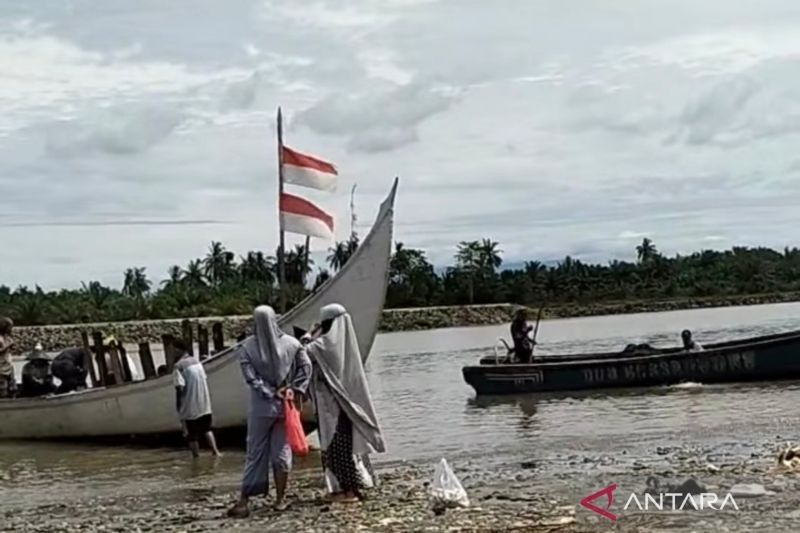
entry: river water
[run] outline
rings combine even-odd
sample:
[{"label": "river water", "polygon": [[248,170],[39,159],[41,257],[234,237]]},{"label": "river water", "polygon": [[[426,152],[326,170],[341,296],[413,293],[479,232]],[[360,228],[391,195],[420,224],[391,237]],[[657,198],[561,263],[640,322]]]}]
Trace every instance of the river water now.
[{"label": "river water", "polygon": [[[745,447],[756,440],[743,437],[782,435],[789,440],[797,436],[798,421],[791,408],[800,401],[800,383],[698,386],[692,388],[670,387],[621,391],[478,399],[461,377],[461,367],[491,352],[498,336],[507,337],[507,325],[379,335],[367,366],[374,402],[385,432],[389,452],[376,460],[432,463],[443,456],[456,461],[505,462],[529,458],[565,465],[561,459],[572,453],[623,454],[644,461],[657,446],[680,443],[732,449]],[[61,502],[67,494],[83,497],[112,493],[126,496],[179,485],[179,499],[210,483],[236,485],[242,463],[242,450],[229,450],[219,463],[208,459],[192,464],[185,450],[26,443],[0,443],[0,509],[26,501]],[[681,329],[691,328],[700,343],[792,330],[800,326],[800,303],[543,321],[540,327],[538,353],[617,350],[632,342],[647,342],[656,346],[676,345]],[[314,466],[313,458],[305,466]]]}]

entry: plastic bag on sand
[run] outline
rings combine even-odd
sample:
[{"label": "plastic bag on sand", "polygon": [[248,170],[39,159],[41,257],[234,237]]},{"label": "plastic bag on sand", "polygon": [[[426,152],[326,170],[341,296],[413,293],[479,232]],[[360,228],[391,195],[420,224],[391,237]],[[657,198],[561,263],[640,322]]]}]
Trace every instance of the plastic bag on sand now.
[{"label": "plastic bag on sand", "polygon": [[469,500],[466,492],[458,479],[453,472],[446,460],[442,458],[435,471],[433,481],[430,488],[430,492],[435,505],[450,507],[460,506],[465,507],[469,507]]}]

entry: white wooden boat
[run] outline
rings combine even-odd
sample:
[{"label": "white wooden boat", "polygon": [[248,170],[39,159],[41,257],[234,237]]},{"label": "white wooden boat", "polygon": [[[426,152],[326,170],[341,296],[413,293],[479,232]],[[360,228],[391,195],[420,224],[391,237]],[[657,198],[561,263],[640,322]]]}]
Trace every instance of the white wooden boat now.
[{"label": "white wooden boat", "polygon": [[[115,437],[175,434],[181,430],[175,410],[175,395],[171,375],[157,378],[115,386],[94,388],[69,394],[39,398],[0,400],[0,439],[45,439]],[[380,207],[376,222],[358,249],[340,271],[315,292],[280,318],[281,327],[291,334],[293,325],[306,329],[317,320],[320,307],[332,303],[343,304],[352,316],[362,355],[366,360],[377,332],[385,300],[392,243],[394,206],[397,184],[395,180],[392,190]],[[240,428],[245,425],[248,393],[233,346],[204,362],[212,395],[214,427],[221,430]],[[308,408],[303,412],[305,422],[313,420],[313,413]]]}]

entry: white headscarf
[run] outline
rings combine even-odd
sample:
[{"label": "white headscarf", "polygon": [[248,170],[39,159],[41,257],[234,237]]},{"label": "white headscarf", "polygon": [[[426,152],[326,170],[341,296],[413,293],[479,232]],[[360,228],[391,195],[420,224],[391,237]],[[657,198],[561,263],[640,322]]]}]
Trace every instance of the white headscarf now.
[{"label": "white headscarf", "polygon": [[290,373],[293,361],[297,351],[301,346],[298,340],[286,334],[278,328],[276,313],[271,306],[261,305],[254,310],[254,335],[245,341],[244,348],[247,356],[259,377],[265,382],[275,387],[280,386]]},{"label": "white headscarf", "polygon": [[331,304],[320,309],[320,318],[322,322],[333,320],[329,331],[307,346],[307,353],[317,365],[320,373],[332,395],[317,394],[321,448],[326,449],[335,432],[340,410],[344,412],[353,424],[353,445],[354,453],[366,453],[370,451],[385,452],[384,441],[371,398],[352,320],[344,307],[338,304]]}]

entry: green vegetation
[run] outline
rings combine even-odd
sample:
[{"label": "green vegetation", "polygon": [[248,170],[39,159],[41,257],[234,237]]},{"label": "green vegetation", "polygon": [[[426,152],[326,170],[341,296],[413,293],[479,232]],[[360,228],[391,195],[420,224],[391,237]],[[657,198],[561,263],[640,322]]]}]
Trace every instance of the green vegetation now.
[{"label": "green vegetation", "polygon": [[[736,296],[800,291],[800,250],[793,248],[780,253],[770,249],[736,247],[726,251],[705,250],[686,256],[665,257],[660,254],[652,241],[645,239],[636,249],[638,262],[613,261],[606,265],[587,264],[568,256],[552,267],[536,261],[527,261],[522,269],[502,270],[502,252],[497,241],[484,240],[459,243],[453,265],[438,274],[423,252],[397,243],[392,257],[387,304],[388,308],[497,303],[504,302],[537,305],[582,304],[627,301]],[[168,278],[156,286],[148,277],[144,267],[131,267],[124,272],[122,287],[118,291],[94,281],[83,283],[81,289],[45,292],[40,288],[19,287],[13,290],[0,284],[0,315],[10,315],[19,325],[29,325],[248,314],[257,305],[264,303],[276,305],[278,298],[276,261],[274,257],[251,251],[238,259],[219,242],[212,242],[206,257],[189,261],[185,268],[174,266],[168,269]],[[311,283],[315,289],[331,276],[328,269],[315,267],[302,245],[286,252],[287,300],[290,306],[296,303],[309,291],[305,287]],[[339,270],[358,247],[358,238],[354,237],[331,248],[326,262],[331,271]]]}]

